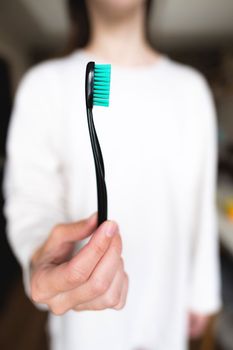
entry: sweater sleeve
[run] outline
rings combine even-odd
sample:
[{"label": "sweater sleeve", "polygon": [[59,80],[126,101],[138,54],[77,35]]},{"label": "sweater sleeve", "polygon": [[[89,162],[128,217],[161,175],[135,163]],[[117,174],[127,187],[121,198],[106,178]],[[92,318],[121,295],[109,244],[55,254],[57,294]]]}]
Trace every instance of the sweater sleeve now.
[{"label": "sweater sleeve", "polygon": [[200,160],[201,160],[197,189],[196,200],[196,212],[194,232],[193,250],[191,270],[191,284],[189,304],[190,310],[197,313],[206,314],[217,312],[221,306],[220,285],[218,231],[216,201],[216,184],[217,162],[217,135],[216,114],[212,95],[205,79],[201,77],[198,92],[198,99],[195,107],[196,113],[196,117],[199,121],[199,134],[198,139],[202,143],[199,145],[201,152]]},{"label": "sweater sleeve", "polygon": [[[62,167],[57,144],[57,140],[59,136],[59,114],[58,101],[55,80],[55,76],[51,76],[50,68],[42,65],[30,70],[23,78],[17,90],[7,138],[7,155],[4,173],[3,190],[5,200],[4,211],[7,221],[7,236],[12,249],[22,268],[23,274],[23,280],[26,294],[30,299],[30,283],[29,276],[30,258],[37,248],[45,241],[54,225],[60,222],[64,222],[66,218],[64,202],[64,189],[62,183]],[[42,305],[38,305],[39,309],[47,309]]]}]

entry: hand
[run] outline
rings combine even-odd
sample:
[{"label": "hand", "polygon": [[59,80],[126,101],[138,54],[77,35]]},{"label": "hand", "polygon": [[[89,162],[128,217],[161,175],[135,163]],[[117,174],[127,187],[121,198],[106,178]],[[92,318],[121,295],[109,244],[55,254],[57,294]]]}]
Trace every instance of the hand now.
[{"label": "hand", "polygon": [[190,312],[189,315],[189,336],[191,339],[195,339],[201,337],[204,333],[207,327],[210,317],[206,315],[203,315]]},{"label": "hand", "polygon": [[[55,227],[46,241],[41,248],[36,251],[31,260],[31,272],[30,276],[31,286],[31,298],[36,303],[40,303],[47,304],[50,310],[57,315],[61,315],[70,310],[82,311],[83,310],[102,310],[108,308],[119,310],[123,308],[125,304],[128,290],[128,276],[124,270],[124,262],[121,256],[122,250],[122,243],[117,222],[108,220],[104,222],[97,228],[97,212],[88,219],[85,219],[75,223],[67,224],[60,224]],[[75,256],[71,257],[75,242],[83,239],[91,235],[93,235],[86,245],[81,248]]]}]

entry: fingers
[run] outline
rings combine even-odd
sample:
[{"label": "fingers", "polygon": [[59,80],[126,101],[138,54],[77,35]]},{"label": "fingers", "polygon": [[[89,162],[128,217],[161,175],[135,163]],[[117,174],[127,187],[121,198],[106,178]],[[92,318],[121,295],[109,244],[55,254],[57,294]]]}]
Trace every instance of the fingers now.
[{"label": "fingers", "polygon": [[46,262],[44,261],[59,263],[66,260],[64,258],[72,247],[73,243],[77,241],[85,238],[92,234],[97,226],[97,222],[98,216],[96,211],[88,218],[79,221],[79,222],[64,224],[59,224],[54,227],[49,237],[45,242],[34,254],[31,259],[32,266],[36,265],[41,261]]},{"label": "fingers", "polygon": [[120,300],[118,304],[113,307],[114,309],[119,310],[123,308],[125,306],[127,298],[128,293],[129,281],[128,274],[125,273],[125,277],[124,282],[122,289]]},{"label": "fingers", "polygon": [[75,305],[83,303],[88,302],[105,293],[109,288],[115,276],[117,271],[120,267],[123,271],[123,261],[120,256],[122,251],[121,242],[118,234],[112,241],[109,248],[105,254],[98,263],[88,281],[80,286],[67,292],[63,293],[63,295],[58,295],[54,297],[53,304],[60,303],[63,312],[73,308]]},{"label": "fingers", "polygon": [[76,298],[72,306],[76,305],[76,304],[91,300],[97,297],[105,292],[110,286],[118,269],[124,263],[121,257],[121,253],[122,249],[120,237],[118,234],[112,241],[108,250],[96,266],[87,282],[79,288],[79,299]]},{"label": "fingers", "polygon": [[48,240],[46,246],[47,250],[51,248],[53,250],[58,246],[61,244],[65,243],[69,243],[84,239],[85,238],[91,235],[97,226],[97,212],[95,212],[88,218],[81,220],[77,222],[65,224],[58,224],[58,225],[54,227],[53,231]]},{"label": "fingers", "polygon": [[73,309],[76,311],[91,310],[102,310],[108,308],[112,308],[118,310],[124,307],[126,300],[127,293],[128,287],[128,276],[124,271],[122,265],[117,271],[111,284],[108,290],[102,295],[94,299],[89,302],[76,305]]},{"label": "fingers", "polygon": [[32,278],[31,289],[32,287],[32,297],[34,301],[41,302],[59,293],[78,287],[87,281],[98,262],[106,252],[114,235],[118,229],[117,223],[113,221],[106,221],[98,227],[87,244],[83,247],[80,250],[70,261],[56,266],[54,264],[50,264],[39,270]]}]

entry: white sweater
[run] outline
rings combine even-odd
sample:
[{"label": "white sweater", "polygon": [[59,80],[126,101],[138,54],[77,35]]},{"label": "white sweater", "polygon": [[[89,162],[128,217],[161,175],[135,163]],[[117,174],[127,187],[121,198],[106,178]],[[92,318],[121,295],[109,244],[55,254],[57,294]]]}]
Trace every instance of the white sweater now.
[{"label": "white sweater", "polygon": [[[207,84],[202,75],[191,68],[173,61],[167,56],[163,56],[157,63],[149,66],[126,68],[112,65],[110,108],[94,107],[94,119],[105,162],[108,197],[108,218],[118,221],[121,230],[125,268],[129,276],[129,288],[126,306],[120,311],[109,309],[99,311],[69,312],[62,316],[49,315],[51,350],[185,350],[187,345],[187,315],[189,310],[201,313],[213,313],[221,307],[215,199],[216,175],[216,128],[215,111],[211,94]],[[53,226],[60,222],[75,221],[88,216],[97,209],[95,170],[86,117],[84,92],[85,64],[92,59],[81,49],[65,58],[54,59],[31,69],[23,78],[17,92],[7,142],[7,160],[4,179],[5,211],[9,241],[23,269],[26,293],[30,293],[28,274],[30,256],[48,236]],[[80,243],[86,243],[89,238]]]}]

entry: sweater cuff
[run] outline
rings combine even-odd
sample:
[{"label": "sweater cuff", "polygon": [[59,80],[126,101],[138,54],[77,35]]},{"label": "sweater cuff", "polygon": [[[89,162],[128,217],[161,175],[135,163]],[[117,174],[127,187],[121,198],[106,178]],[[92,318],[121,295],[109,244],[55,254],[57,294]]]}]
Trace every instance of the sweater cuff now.
[{"label": "sweater cuff", "polygon": [[189,311],[191,311],[198,314],[208,315],[217,313],[221,310],[222,306],[221,290],[220,285],[219,286],[215,286],[215,291],[212,290],[204,287],[203,285],[203,288],[195,288],[194,285],[190,294],[190,297],[188,305]]}]

